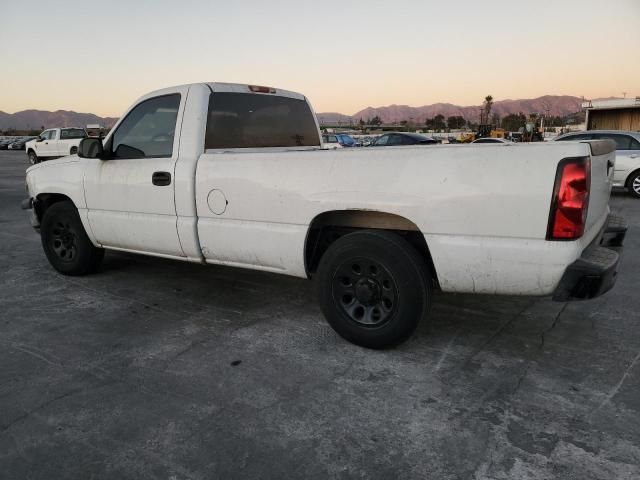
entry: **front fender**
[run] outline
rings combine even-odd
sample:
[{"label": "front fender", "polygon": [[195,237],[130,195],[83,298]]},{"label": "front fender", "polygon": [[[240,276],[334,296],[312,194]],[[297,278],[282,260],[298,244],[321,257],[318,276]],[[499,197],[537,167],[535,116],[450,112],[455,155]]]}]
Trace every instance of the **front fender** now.
[{"label": "front fender", "polygon": [[71,199],[78,209],[86,209],[83,184],[83,170],[80,163],[77,159],[67,157],[62,159],[49,161],[35,165],[27,169],[26,180],[29,193],[31,197],[35,199],[42,194],[59,194],[64,195]]}]

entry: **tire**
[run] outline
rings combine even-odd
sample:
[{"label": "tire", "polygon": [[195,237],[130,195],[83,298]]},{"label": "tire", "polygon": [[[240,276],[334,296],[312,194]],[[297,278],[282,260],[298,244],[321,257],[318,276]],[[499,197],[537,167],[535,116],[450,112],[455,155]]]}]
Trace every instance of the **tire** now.
[{"label": "tire", "polygon": [[319,305],[327,321],[340,336],[354,344],[369,348],[378,349],[394,346],[408,339],[416,328],[420,320],[427,315],[431,302],[432,290],[428,274],[428,267],[415,249],[399,235],[385,231],[363,230],[342,236],[332,244],[321,258],[317,276]]},{"label": "tire", "polygon": [[33,150],[30,150],[28,153],[29,162],[33,165],[34,165],[40,162],[40,160],[36,154]]},{"label": "tire", "polygon": [[41,238],[44,251],[51,266],[60,273],[73,276],[91,273],[97,270],[104,256],[104,250],[93,245],[87,236],[75,205],[69,201],[63,201],[51,205],[45,212],[41,225]]},{"label": "tire", "polygon": [[75,145],[74,147],[71,147],[70,151],[70,155],[74,155],[77,154],[78,149]]},{"label": "tire", "polygon": [[626,185],[629,193],[636,198],[640,198],[640,169],[631,174],[627,180]]}]

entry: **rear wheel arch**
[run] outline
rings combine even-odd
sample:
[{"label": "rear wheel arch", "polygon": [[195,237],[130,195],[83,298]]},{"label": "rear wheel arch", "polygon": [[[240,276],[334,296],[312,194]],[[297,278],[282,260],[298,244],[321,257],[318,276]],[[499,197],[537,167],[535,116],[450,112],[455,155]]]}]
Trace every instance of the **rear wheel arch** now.
[{"label": "rear wheel arch", "polygon": [[414,222],[400,215],[380,211],[364,210],[335,210],[324,212],[316,216],[310,224],[306,236],[304,253],[305,269],[308,276],[312,276],[316,272],[324,254],[331,245],[338,239],[347,234],[363,230],[378,230],[391,232],[407,240],[419,254],[431,275],[434,286],[439,289],[437,273],[430,251],[423,234]]}]

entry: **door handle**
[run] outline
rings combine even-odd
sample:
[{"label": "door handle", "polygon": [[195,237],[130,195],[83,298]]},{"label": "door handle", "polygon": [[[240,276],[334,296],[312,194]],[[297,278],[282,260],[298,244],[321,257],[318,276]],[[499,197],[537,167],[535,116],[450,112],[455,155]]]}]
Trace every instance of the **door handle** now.
[{"label": "door handle", "polygon": [[171,174],[168,172],[164,172],[160,171],[158,172],[154,172],[152,175],[152,183],[157,186],[167,186],[171,184]]},{"label": "door handle", "polygon": [[629,156],[631,157],[629,158],[635,158],[639,155],[635,154],[633,154]]}]

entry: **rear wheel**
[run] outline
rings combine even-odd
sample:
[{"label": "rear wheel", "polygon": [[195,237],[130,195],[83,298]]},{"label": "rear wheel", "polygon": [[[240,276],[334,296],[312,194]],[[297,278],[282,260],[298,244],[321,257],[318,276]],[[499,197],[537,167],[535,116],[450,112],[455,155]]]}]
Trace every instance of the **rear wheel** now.
[{"label": "rear wheel", "polygon": [[93,272],[99,267],[104,254],[104,250],[93,245],[87,236],[75,205],[69,201],[64,201],[53,204],[45,212],[41,226],[41,237],[43,248],[50,264],[59,272],[66,275],[81,275]]},{"label": "rear wheel", "polygon": [[40,160],[39,159],[34,151],[30,150],[28,153],[29,162],[33,165],[39,163]]},{"label": "rear wheel", "polygon": [[415,249],[399,235],[384,231],[364,230],[343,236],[334,242],[322,257],[317,275],[319,303],[328,322],[343,338],[355,344],[370,348],[383,348],[395,345],[405,340],[413,333],[419,322],[428,312],[432,294],[426,265]]},{"label": "rear wheel", "polygon": [[640,170],[633,172],[630,176],[627,181],[627,187],[630,194],[636,198],[640,198]]}]

